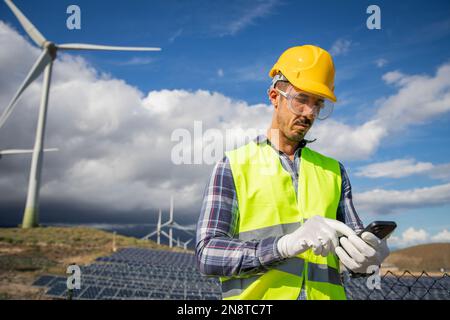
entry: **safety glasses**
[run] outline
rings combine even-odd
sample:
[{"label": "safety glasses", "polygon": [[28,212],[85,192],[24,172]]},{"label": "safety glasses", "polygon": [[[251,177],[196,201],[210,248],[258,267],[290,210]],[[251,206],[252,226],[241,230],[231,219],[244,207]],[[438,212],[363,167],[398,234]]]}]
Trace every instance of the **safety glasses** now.
[{"label": "safety glasses", "polygon": [[293,88],[292,85],[287,93],[277,88],[276,89],[281,95],[287,99],[288,103],[288,107],[291,112],[297,115],[305,115],[309,113],[313,113],[314,117],[320,120],[324,120],[330,116],[332,112],[334,107],[333,103],[321,97],[312,95],[302,92],[295,92],[294,94],[290,94]]}]

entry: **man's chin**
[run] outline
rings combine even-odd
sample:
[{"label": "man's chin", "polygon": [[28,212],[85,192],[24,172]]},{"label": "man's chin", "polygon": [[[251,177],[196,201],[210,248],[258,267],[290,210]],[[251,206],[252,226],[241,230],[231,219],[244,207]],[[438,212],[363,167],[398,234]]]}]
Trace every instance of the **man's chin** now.
[{"label": "man's chin", "polygon": [[298,132],[294,132],[287,136],[288,139],[295,142],[301,142],[306,134],[306,130],[305,132],[296,131]]}]

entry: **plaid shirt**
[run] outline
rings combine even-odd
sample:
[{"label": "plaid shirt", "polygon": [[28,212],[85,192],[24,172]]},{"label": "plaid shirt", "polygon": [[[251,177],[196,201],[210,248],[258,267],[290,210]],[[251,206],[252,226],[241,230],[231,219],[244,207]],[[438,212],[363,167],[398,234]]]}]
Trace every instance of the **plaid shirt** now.
[{"label": "plaid shirt", "polygon": [[[229,161],[226,155],[215,167],[205,191],[202,207],[197,227],[196,253],[198,266],[201,273],[208,275],[223,276],[241,276],[266,271],[273,264],[283,260],[277,249],[277,242],[280,236],[276,237],[270,237],[260,240],[243,241],[236,238],[236,234],[239,218],[239,211],[234,183]],[[341,171],[342,183],[341,196],[337,212],[337,220],[341,221],[357,232],[363,230],[363,225],[357,214],[353,205],[351,187],[349,179],[343,165],[339,163]],[[298,171],[302,147],[306,145],[305,139],[294,153],[294,161],[290,160],[288,155],[277,150],[283,168],[290,173],[296,192],[297,190],[299,176]],[[265,135],[261,135],[256,138],[256,144],[271,143]],[[304,289],[299,299],[305,299]]]}]

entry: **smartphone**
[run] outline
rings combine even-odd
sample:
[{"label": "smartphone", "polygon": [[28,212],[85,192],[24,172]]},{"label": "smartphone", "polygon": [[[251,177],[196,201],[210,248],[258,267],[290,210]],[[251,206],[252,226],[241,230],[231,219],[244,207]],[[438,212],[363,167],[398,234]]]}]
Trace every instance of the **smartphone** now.
[{"label": "smartphone", "polygon": [[370,232],[376,236],[380,239],[383,239],[389,235],[394,231],[397,226],[395,222],[393,221],[375,221],[371,223],[365,228],[365,229],[358,234],[359,236],[364,232]]},{"label": "smartphone", "polygon": [[[388,236],[389,235],[394,231],[397,226],[395,222],[391,221],[375,221],[371,223],[365,228],[365,229],[358,234],[360,237],[363,232],[370,232],[380,239],[381,240]],[[367,276],[367,274],[359,273],[354,273],[353,271],[349,270],[350,276],[352,278],[358,278]]]}]

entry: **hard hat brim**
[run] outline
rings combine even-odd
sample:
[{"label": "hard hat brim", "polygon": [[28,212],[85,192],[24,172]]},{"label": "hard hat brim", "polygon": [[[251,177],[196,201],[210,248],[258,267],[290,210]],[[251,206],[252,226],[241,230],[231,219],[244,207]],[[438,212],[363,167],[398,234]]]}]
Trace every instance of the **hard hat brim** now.
[{"label": "hard hat brim", "polygon": [[335,104],[337,100],[336,97],[332,91],[325,85],[306,79],[303,78],[295,79],[297,81],[290,81],[288,77],[289,82],[295,87],[306,92],[323,97],[333,102]]},{"label": "hard hat brim", "polygon": [[[334,94],[326,85],[301,77],[292,79],[289,75],[283,74],[290,83],[295,87],[306,92],[323,97],[335,103],[337,102],[336,96]],[[274,77],[279,71],[275,65],[269,73],[269,77]]]}]

